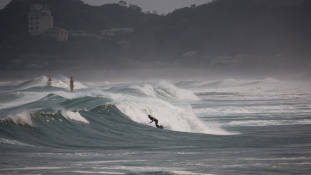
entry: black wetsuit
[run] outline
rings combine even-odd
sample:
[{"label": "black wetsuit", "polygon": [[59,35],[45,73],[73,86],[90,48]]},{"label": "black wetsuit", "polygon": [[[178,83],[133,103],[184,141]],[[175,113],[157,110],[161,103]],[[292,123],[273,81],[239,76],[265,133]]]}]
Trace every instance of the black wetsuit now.
[{"label": "black wetsuit", "polygon": [[153,120],[149,123],[153,123],[151,122],[155,121],[155,124],[157,128],[159,128],[158,121],[156,118],[149,116],[147,116],[151,119],[149,120]]}]

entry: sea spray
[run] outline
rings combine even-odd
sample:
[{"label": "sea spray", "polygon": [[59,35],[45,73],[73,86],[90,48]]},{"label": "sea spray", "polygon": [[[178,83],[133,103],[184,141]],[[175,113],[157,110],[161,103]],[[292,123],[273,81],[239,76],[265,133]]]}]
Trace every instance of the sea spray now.
[{"label": "sea spray", "polygon": [[153,87],[151,85],[147,84],[146,84],[142,86],[136,86],[130,87],[140,93],[150,97],[156,97],[156,94]]},{"label": "sea spray", "polygon": [[[194,114],[191,105],[187,102],[194,101],[200,101],[200,99],[195,95],[191,91],[179,88],[169,81],[164,80],[149,82],[148,83],[140,82],[133,86],[125,87],[127,86],[121,87],[116,90],[118,92],[122,91],[124,93],[106,93],[107,97],[112,99],[112,103],[116,105],[118,109],[132,120],[136,122],[151,126],[155,126],[149,123],[148,115],[151,115],[159,120],[159,124],[164,126],[167,129],[175,131],[188,132],[212,134],[223,135],[231,134],[213,124],[213,127],[204,125]],[[125,89],[133,89],[146,96],[138,96],[129,92],[127,94]],[[185,102],[180,103],[181,101]]]},{"label": "sea spray", "polygon": [[[157,82],[156,82],[154,86],[155,86],[156,91],[166,95],[169,95],[170,96],[177,100],[187,100],[196,101],[200,100],[194,93],[189,90],[182,89],[175,86],[171,81],[165,80],[161,80]],[[169,96],[165,96],[167,97]]]},{"label": "sea spray", "polygon": [[210,128],[204,125],[203,122],[198,119],[194,114],[190,105],[176,106],[162,100],[149,98],[145,98],[143,99],[125,99],[120,102],[116,105],[121,112],[128,116],[132,120],[136,122],[145,124],[150,126],[154,126],[154,124],[149,124],[150,121],[147,116],[151,115],[159,120],[159,124],[164,126],[166,128],[174,131],[189,132],[210,134],[223,135],[227,135],[232,134],[216,127]]},{"label": "sea spray", "polygon": [[147,83],[143,82],[137,83],[133,86],[128,87],[135,90],[138,92],[147,96],[156,98],[157,96],[166,98],[174,100],[189,100],[196,101],[201,100],[194,93],[189,90],[182,89],[175,86],[171,81],[165,80],[161,80],[157,81],[149,82]]}]

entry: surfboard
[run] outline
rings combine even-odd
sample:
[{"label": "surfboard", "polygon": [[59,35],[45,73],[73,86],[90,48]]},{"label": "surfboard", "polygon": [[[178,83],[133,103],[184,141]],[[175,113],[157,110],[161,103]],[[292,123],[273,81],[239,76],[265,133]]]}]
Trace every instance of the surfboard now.
[{"label": "surfboard", "polygon": [[157,128],[163,129],[165,128],[161,125]]}]

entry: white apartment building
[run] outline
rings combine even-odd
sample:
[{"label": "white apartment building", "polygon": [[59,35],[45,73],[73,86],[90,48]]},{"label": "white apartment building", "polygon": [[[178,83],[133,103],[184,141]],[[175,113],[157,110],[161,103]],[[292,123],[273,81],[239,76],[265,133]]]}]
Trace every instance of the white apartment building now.
[{"label": "white apartment building", "polygon": [[45,30],[53,27],[53,17],[51,14],[51,12],[48,5],[35,4],[31,6],[31,11],[28,12],[28,31],[29,31],[31,35],[36,35],[40,34]]}]

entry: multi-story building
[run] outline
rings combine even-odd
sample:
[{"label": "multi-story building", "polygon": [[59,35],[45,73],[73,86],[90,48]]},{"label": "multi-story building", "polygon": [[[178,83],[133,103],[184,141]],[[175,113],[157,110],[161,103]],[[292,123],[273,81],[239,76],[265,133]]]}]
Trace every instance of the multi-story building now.
[{"label": "multi-story building", "polygon": [[53,17],[51,14],[51,12],[48,5],[35,4],[31,6],[31,11],[28,12],[28,23],[29,31],[31,35],[36,35],[40,34],[45,30],[53,27]]}]

